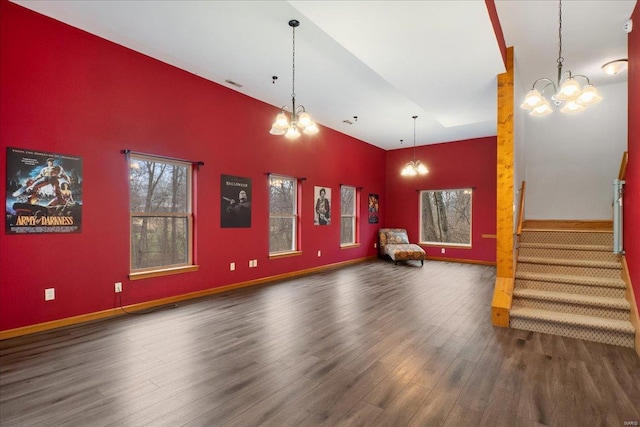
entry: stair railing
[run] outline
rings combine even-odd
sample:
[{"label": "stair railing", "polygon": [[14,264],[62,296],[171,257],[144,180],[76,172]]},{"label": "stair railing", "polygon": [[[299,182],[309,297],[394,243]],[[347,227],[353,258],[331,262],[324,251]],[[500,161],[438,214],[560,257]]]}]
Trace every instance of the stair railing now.
[{"label": "stair railing", "polygon": [[623,200],[626,172],[628,160],[628,152],[624,152],[622,158],[618,178],[613,180],[613,252],[617,254],[624,254],[623,245]]},{"label": "stair railing", "polygon": [[521,187],[520,191],[519,206],[517,217],[517,225],[516,232],[518,244],[519,244],[519,240],[522,233],[524,210],[525,195],[526,187],[526,181],[523,181]]}]

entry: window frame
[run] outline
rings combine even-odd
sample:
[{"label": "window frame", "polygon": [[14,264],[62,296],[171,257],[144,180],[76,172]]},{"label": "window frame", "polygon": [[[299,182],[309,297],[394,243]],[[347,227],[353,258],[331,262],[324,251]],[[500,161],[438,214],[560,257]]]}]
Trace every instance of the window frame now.
[{"label": "window frame", "polygon": [[[343,247],[357,246],[359,243],[358,222],[359,224],[359,192],[357,187],[349,185],[341,185],[340,188],[340,214],[341,218],[340,227],[340,246]],[[350,189],[353,193],[353,211],[347,214],[343,213],[342,195],[343,189]],[[345,218],[351,218],[352,235],[353,237],[351,242],[343,242],[342,225],[342,220]]]},{"label": "window frame", "polygon": [[[148,154],[130,153],[128,157],[127,166],[130,177],[133,162],[142,161],[184,167],[186,171],[186,198],[185,203],[186,209],[179,212],[156,211],[152,212],[134,212],[131,208],[131,178],[128,183],[129,197],[129,242],[130,246],[129,261],[129,279],[135,280],[193,271],[197,271],[198,267],[194,262],[195,243],[194,238],[194,174],[193,162]],[[186,228],[185,233],[186,243],[185,247],[186,255],[184,262],[151,266],[142,268],[134,268],[133,263],[134,239],[134,229],[133,224],[135,220],[145,218],[175,218],[179,221],[186,221]]]},{"label": "window frame", "polygon": [[[269,210],[269,225],[268,223],[269,237],[268,243],[269,257],[272,258],[295,255],[301,253],[299,243],[300,208],[299,207],[300,194],[299,182],[298,178],[280,174],[269,174],[268,179],[269,196],[268,200]],[[290,214],[274,213],[271,212],[271,196],[272,180],[276,180],[274,179],[281,180],[291,181],[293,190],[292,212]],[[274,219],[292,219],[292,238],[291,247],[289,250],[277,251],[271,251],[271,220]]]},{"label": "window frame", "polygon": [[[427,246],[447,247],[468,249],[472,249],[473,239],[473,195],[474,191],[473,187],[465,187],[461,188],[444,189],[430,190],[420,190],[418,195],[419,199],[419,213],[418,211],[419,219],[419,244]],[[423,193],[429,193],[446,192],[460,191],[469,194],[469,243],[443,242],[439,242],[427,241],[423,233],[424,228],[423,223]]]}]

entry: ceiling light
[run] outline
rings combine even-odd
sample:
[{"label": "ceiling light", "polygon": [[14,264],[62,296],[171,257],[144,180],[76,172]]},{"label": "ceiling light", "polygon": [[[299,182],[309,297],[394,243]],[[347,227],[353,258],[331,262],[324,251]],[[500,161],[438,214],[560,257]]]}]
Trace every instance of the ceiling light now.
[{"label": "ceiling light", "polygon": [[428,169],[420,160],[416,160],[415,156],[416,144],[416,120],[418,116],[413,116],[414,124],[414,137],[413,156],[413,160],[409,161],[404,167],[401,172],[401,176],[409,176],[424,175],[428,173]]},{"label": "ceiling light", "polygon": [[602,68],[605,73],[609,75],[615,75],[621,72],[626,70],[628,65],[628,59],[619,59],[603,64]]},{"label": "ceiling light", "polygon": [[[299,21],[295,20],[290,20],[288,24],[293,30],[293,38],[292,73],[293,77],[292,82],[292,99],[291,120],[289,121],[285,113],[287,106],[282,107],[281,112],[277,115],[276,119],[271,128],[270,134],[275,135],[284,135],[288,138],[295,139],[300,136],[300,132],[299,127],[306,134],[311,135],[318,132],[318,128],[302,105],[296,107],[295,90],[295,28],[299,26]],[[278,78],[274,76],[273,81]]]},{"label": "ceiling light", "polygon": [[[583,111],[587,106],[592,105],[600,101],[601,97],[596,88],[592,85],[587,77],[583,75],[572,75],[570,71],[561,72],[564,59],[562,56],[562,1],[559,0],[559,49],[557,63],[558,73],[556,81],[546,78],[541,78],[535,81],[531,89],[526,95],[521,107],[530,110],[530,115],[535,116],[544,116],[553,112],[552,103],[564,113],[573,113]],[[548,100],[544,94],[550,87],[554,91]],[[584,87],[579,83],[577,79],[583,79],[587,82]]]}]

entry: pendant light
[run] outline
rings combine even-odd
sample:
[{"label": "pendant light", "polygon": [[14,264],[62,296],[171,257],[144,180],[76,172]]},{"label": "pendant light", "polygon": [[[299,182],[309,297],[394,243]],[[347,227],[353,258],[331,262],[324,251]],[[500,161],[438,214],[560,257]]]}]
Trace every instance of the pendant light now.
[{"label": "pendant light", "polygon": [[416,150],[416,120],[418,116],[412,116],[414,123],[414,133],[413,156],[413,160],[407,162],[401,172],[401,176],[408,176],[410,177],[418,175],[424,175],[428,173],[428,169],[420,160],[416,160],[415,152]]},{"label": "pendant light", "polygon": [[[531,89],[527,94],[524,101],[521,105],[522,108],[530,110],[530,115],[535,116],[544,116],[553,112],[550,101],[544,95],[547,89],[552,88],[553,92],[550,97],[551,102],[564,113],[571,113],[583,111],[586,107],[594,104],[600,101],[601,97],[596,88],[592,85],[587,77],[583,75],[574,75],[568,70],[563,73],[562,68],[564,59],[562,56],[562,1],[559,0],[559,50],[557,62],[558,73],[556,82],[546,78],[541,78],[535,81]],[[583,88],[577,80],[578,78],[586,80],[586,84]],[[541,91],[536,88],[542,86]]]},{"label": "pendant light", "polygon": [[292,77],[292,97],[291,120],[289,121],[285,112],[286,106],[282,107],[274,122],[270,131],[271,135],[284,135],[290,139],[297,139],[300,135],[300,128],[305,134],[312,135],[318,132],[318,128],[302,105],[296,106],[295,81],[295,29],[300,25],[299,21],[294,19],[289,21],[289,26],[292,27],[293,33]]}]

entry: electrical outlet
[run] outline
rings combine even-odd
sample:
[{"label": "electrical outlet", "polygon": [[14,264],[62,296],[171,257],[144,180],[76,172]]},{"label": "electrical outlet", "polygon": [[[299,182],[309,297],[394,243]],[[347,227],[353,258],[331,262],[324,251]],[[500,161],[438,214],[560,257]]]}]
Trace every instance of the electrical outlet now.
[{"label": "electrical outlet", "polygon": [[115,285],[115,293],[121,293],[122,291],[122,282],[116,282]]},{"label": "electrical outlet", "polygon": [[257,267],[258,263],[257,264],[257,259],[254,259],[253,262],[253,266],[256,267]]},{"label": "electrical outlet", "polygon": [[235,262],[231,262],[230,265],[230,271],[234,271],[236,267],[235,264]]},{"label": "electrical outlet", "polygon": [[377,248],[377,243],[374,243],[374,248]]},{"label": "electrical outlet", "polygon": [[55,300],[55,289],[53,288],[47,288],[49,289],[45,289],[45,301]]},{"label": "electrical outlet", "polygon": [[445,248],[441,248],[441,253],[444,254],[445,254]]},{"label": "electrical outlet", "polygon": [[319,257],[321,257],[321,252],[322,251],[318,250],[317,255]]},{"label": "electrical outlet", "polygon": [[249,268],[253,268],[253,260],[249,260]]}]

